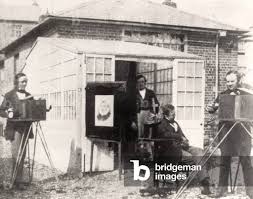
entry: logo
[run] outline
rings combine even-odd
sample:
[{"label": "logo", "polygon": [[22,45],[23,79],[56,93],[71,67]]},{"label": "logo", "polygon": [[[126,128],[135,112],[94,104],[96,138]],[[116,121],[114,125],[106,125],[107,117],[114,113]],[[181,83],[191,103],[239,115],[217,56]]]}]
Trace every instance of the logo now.
[{"label": "logo", "polygon": [[[150,169],[145,165],[139,165],[139,160],[130,160],[131,163],[132,161],[134,168],[134,180],[137,181],[135,180],[145,181],[149,179],[150,175]],[[140,171],[145,171],[144,176],[140,175],[142,172]]]}]

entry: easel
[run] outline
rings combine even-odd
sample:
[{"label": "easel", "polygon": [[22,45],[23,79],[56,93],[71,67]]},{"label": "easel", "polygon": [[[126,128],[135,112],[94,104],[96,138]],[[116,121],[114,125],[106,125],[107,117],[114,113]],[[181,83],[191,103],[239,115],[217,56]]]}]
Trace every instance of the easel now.
[{"label": "easel", "polygon": [[[214,153],[223,142],[236,125],[241,125],[245,130],[249,136],[253,139],[253,137],[251,133],[248,130],[243,123],[246,122],[253,126],[253,121],[245,119],[246,120],[232,120],[236,122],[230,127],[230,128],[224,136],[213,150],[207,157],[208,158],[205,158],[207,153],[208,153],[216,139],[221,132],[222,130],[225,126],[225,124],[223,124],[211,143],[205,151],[201,159],[197,164],[197,165],[201,165],[203,167]],[[198,171],[194,171],[190,173],[188,177],[184,182],[178,191],[176,195],[173,199],[178,199],[185,190],[190,183],[196,175],[197,175]],[[238,173],[239,165],[238,166],[236,174],[236,176],[232,189],[232,193],[234,190],[234,189]],[[240,162],[237,163],[240,164]]]},{"label": "easel", "polygon": [[122,154],[122,143],[119,139],[119,141],[113,140],[104,139],[96,138],[90,138],[91,142],[91,146],[90,163],[90,174],[92,173],[93,165],[93,158],[94,148],[95,142],[99,142],[114,143],[118,145],[118,160],[119,176],[119,180],[121,180],[122,172],[122,156],[121,158]]},{"label": "easel", "polygon": [[[49,161],[51,167],[54,171],[54,176],[57,182],[57,184],[59,184],[59,180],[57,174],[55,173],[55,169],[48,147],[42,128],[40,122],[40,120],[24,119],[11,119],[11,121],[16,122],[31,122],[29,129],[27,133],[25,131],[28,129],[25,129],[22,135],[21,142],[19,148],[17,157],[13,171],[11,181],[10,188],[13,188],[13,186],[17,176],[18,169],[21,163],[22,157],[25,155],[26,147],[28,147],[29,168],[29,183],[31,183],[33,176],[33,172],[35,160],[35,155],[37,142],[38,134],[40,139],[43,146],[43,148],[46,154]],[[30,165],[30,156],[29,141],[29,137],[31,134],[33,125],[35,125],[35,132],[34,143],[32,161],[32,165]]]}]

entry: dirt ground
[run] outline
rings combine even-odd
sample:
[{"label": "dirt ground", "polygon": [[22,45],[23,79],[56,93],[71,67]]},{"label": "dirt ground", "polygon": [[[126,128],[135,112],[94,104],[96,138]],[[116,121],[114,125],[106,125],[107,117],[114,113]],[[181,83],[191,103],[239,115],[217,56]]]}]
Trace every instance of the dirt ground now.
[{"label": "dirt ground", "polygon": [[[35,164],[32,184],[25,191],[15,190],[17,189],[8,190],[4,189],[4,181],[10,180],[11,166],[10,154],[8,154],[9,150],[5,151],[1,150],[0,165],[0,199],[51,199],[117,199],[137,199],[144,198],[148,199],[155,198],[161,198],[158,194],[142,197],[139,191],[142,187],[130,186],[124,186],[124,180],[119,181],[118,170],[101,173],[85,174],[81,177],[75,177],[69,176],[57,171],[57,175],[59,176],[59,182],[58,184],[53,176],[52,169],[44,165],[39,164]],[[179,199],[207,199],[211,197],[201,195],[200,187],[188,187]],[[228,194],[228,196],[222,198],[231,199],[247,199],[243,185],[243,179],[238,176],[237,184],[238,186],[234,194]],[[216,186],[217,183],[218,175],[218,168],[209,171],[211,178],[211,183]],[[165,198],[173,198],[176,193],[174,188],[171,193]],[[236,161],[233,162],[236,164],[232,164],[232,173],[234,173],[237,166]],[[241,170],[238,175],[242,177]]]},{"label": "dirt ground", "polygon": [[[59,183],[56,183],[56,179],[52,177],[42,180],[33,181],[26,191],[12,190],[4,190],[2,187],[0,190],[0,199],[21,199],[25,198],[38,199],[92,199],[137,199],[144,198],[148,199],[155,198],[161,198],[158,194],[151,196],[147,196],[143,197],[139,192],[141,187],[125,187],[123,180],[119,181],[118,176],[118,171],[111,171],[113,172],[97,173],[93,173],[92,175],[86,174],[82,177],[78,177],[74,178],[66,175],[59,175]],[[204,199],[208,199],[209,197],[200,194],[200,188],[196,187],[190,187],[184,192],[180,198],[185,199],[193,199],[197,198]],[[248,199],[242,186],[237,188],[234,194],[230,194],[222,198],[231,199]],[[164,198],[173,198],[177,192],[173,191],[172,190],[172,193]]]}]

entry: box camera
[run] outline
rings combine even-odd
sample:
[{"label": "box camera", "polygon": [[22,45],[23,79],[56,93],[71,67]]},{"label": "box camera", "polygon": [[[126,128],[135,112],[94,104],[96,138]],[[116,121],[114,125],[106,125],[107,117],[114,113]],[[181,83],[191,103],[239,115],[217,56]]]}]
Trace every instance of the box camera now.
[{"label": "box camera", "polygon": [[226,120],[230,121],[237,120],[241,120],[245,121],[249,120],[253,120],[253,95],[222,95],[220,96],[219,113],[219,119],[222,120]]},{"label": "box camera", "polygon": [[46,120],[46,110],[47,112],[46,105],[46,100],[21,100],[19,105],[18,108],[18,119],[27,120],[32,120],[37,121]]}]

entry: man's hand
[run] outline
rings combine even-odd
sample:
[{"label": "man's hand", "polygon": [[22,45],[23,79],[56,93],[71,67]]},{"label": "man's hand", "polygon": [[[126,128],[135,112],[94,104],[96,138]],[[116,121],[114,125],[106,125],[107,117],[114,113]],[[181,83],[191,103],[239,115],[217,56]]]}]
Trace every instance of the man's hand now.
[{"label": "man's hand", "polygon": [[185,138],[184,137],[181,143],[181,147],[185,150],[188,150],[189,148],[189,140]]},{"label": "man's hand", "polygon": [[210,104],[206,106],[205,110],[210,113],[213,113],[218,109],[219,105],[218,103],[212,103],[214,104]]},{"label": "man's hand", "polygon": [[138,128],[135,122],[132,121],[131,124],[131,128],[133,131],[137,131],[138,129]]},{"label": "man's hand", "polygon": [[14,114],[13,113],[13,108],[8,108],[6,111],[8,118],[13,118]]}]

